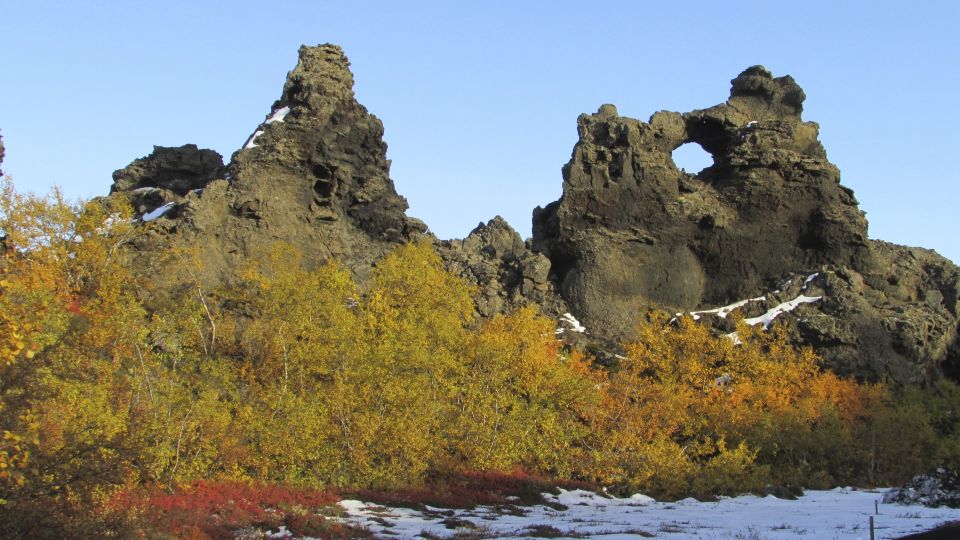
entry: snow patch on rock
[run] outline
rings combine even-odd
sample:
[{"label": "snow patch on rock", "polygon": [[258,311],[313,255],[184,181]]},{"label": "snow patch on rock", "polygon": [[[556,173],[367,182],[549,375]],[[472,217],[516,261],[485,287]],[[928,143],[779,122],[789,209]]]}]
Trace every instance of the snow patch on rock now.
[{"label": "snow patch on rock", "polygon": [[255,144],[255,140],[260,136],[264,134],[264,131],[261,129],[257,129],[250,137],[244,145],[242,149],[249,149],[259,147]]},{"label": "snow patch on rock", "polygon": [[817,302],[823,298],[820,296],[813,297],[800,295],[790,301],[784,302],[769,310],[761,316],[745,319],[744,322],[749,325],[763,324],[763,329],[768,329],[772,323],[779,315],[792,311],[801,304]]},{"label": "snow patch on rock", "polygon": [[559,318],[560,325],[555,332],[558,336],[564,333],[568,330],[577,333],[585,333],[586,329],[571,313],[565,313]]},{"label": "snow patch on rock", "polygon": [[149,222],[157,219],[161,217],[174,206],[174,203],[170,202],[155,209],[150,212],[143,215],[142,220],[144,222]]},{"label": "snow patch on rock", "polygon": [[285,106],[276,110],[272,111],[271,115],[265,120],[264,124],[270,124],[276,122],[283,122],[285,118],[290,112],[290,106]]}]

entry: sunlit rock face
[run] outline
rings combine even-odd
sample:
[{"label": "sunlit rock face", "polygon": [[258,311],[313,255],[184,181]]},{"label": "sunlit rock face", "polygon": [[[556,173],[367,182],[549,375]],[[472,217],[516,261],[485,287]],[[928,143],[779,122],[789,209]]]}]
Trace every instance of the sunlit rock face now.
[{"label": "sunlit rock face", "polygon": [[[706,304],[720,304],[750,295],[787,272],[831,263],[861,269],[869,257],[866,221],[850,190],[839,185],[839,170],[828,162],[817,137],[817,124],[801,121],[803,93],[790,77],[773,78],[768,71],[755,66],[734,79],[731,99],[725,104],[689,113],[657,112],[648,123],[619,116],[614,106],[605,105],[594,115],[581,115],[578,121],[579,139],[570,162],[563,168],[564,188],[561,199],[534,214],[534,246],[549,254],[564,295],[588,322],[613,326],[619,334],[629,332],[637,309],[651,304],[687,310]],[[713,156],[715,164],[697,174],[677,169],[671,157],[673,150],[688,142],[698,143]]]},{"label": "sunlit rock face", "polygon": [[362,277],[368,274],[372,263],[394,247],[421,235],[426,229],[422,222],[406,217],[407,201],[397,193],[390,177],[382,123],[355,100],[349,63],[342,50],[334,44],[300,48],[298,64],[287,76],[281,96],[226,166],[217,153],[191,145],[175,148],[156,147],[152,154],[115,173],[112,192],[131,199],[137,212],[149,222],[151,233],[140,238],[141,248],[151,249],[171,241],[198,248],[207,279],[213,282],[229,281],[251,256],[264,255],[277,241],[297,245],[309,267],[331,259],[341,260]]},{"label": "sunlit rock face", "polygon": [[[934,372],[938,363],[955,359],[957,267],[933,253],[872,242],[867,237],[867,222],[851,190],[841,185],[839,169],[829,162],[818,137],[818,124],[801,119],[804,91],[788,76],[775,78],[764,67],[754,66],[735,77],[727,103],[686,113],[659,111],[646,122],[620,116],[611,104],[578,119],[579,140],[563,172],[563,197],[534,212],[533,248],[551,259],[551,274],[564,300],[585,325],[609,339],[630,336],[638,314],[651,307],[682,311],[721,305],[771,292],[767,304],[778,302],[789,277],[822,270],[825,277],[809,285],[823,295],[822,301],[808,303],[782,318],[791,323],[797,340],[816,343],[835,369],[872,378],[888,375],[902,381],[923,380]],[[713,164],[700,172],[680,170],[671,159],[674,150],[687,143],[697,143],[713,157]]]}]

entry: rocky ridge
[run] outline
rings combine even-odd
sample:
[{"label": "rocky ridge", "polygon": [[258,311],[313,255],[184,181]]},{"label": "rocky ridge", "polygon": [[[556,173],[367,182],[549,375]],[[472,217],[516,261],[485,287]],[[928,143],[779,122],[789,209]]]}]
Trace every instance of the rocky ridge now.
[{"label": "rocky ridge", "polygon": [[303,251],[305,263],[313,265],[325,260],[339,259],[362,277],[369,273],[372,263],[395,246],[424,234],[426,225],[405,215],[407,201],[396,192],[390,174],[381,122],[356,101],[348,61],[338,46],[301,47],[297,66],[289,73],[280,98],[274,103],[269,113],[226,166],[218,153],[191,145],[173,148],[155,147],[151,154],[114,173],[113,195],[129,198],[148,232],[140,239],[140,250],[153,251],[174,237],[181,245],[198,247],[207,279],[215,283],[230,279],[249,257],[263,254],[278,241],[293,244]]},{"label": "rocky ridge", "polygon": [[[611,104],[578,119],[579,140],[563,173],[563,195],[559,200],[533,212],[533,238],[525,241],[500,217],[481,224],[463,240],[436,240],[421,221],[406,216],[407,205],[390,180],[382,124],[354,99],[349,63],[338,46],[301,47],[298,62],[265,119],[226,165],[217,153],[192,146],[161,148],[115,173],[111,196],[129,198],[145,226],[137,245],[146,254],[172,242],[198,247],[210,283],[229,281],[242,264],[280,240],[300,247],[309,266],[333,258],[343,261],[363,280],[376,260],[394,246],[418,238],[431,238],[449,269],[479,285],[478,313],[484,317],[530,304],[555,317],[571,312],[567,325],[609,349],[629,334],[644,310],[704,311],[744,299],[764,297],[738,306],[745,316],[761,319],[770,311],[787,324],[797,342],[815,344],[833,369],[871,379],[886,377],[902,382],[923,382],[943,369],[954,370],[960,355],[957,337],[960,276],[955,265],[931,251],[868,240],[866,219],[818,140],[818,125],[801,119],[804,92],[791,77],[776,77],[760,66],[749,68],[733,80],[730,98],[723,104],[686,113],[659,111],[646,122],[620,116]],[[685,143],[698,144],[713,156],[714,164],[695,175],[677,168],[671,152]],[[720,330],[730,325],[723,316],[705,314]]]},{"label": "rocky ridge", "polygon": [[[606,340],[629,336],[637,313],[653,307],[689,311],[727,304],[783,288],[782,284],[816,272],[823,276],[812,284],[822,300],[802,304],[785,317],[798,341],[815,345],[835,370],[871,378],[889,377],[902,382],[921,382],[933,376],[940,365],[957,362],[957,267],[934,252],[867,240],[867,222],[851,190],[840,184],[840,175],[818,140],[818,124],[801,119],[804,92],[790,76],[774,78],[764,67],[753,66],[731,81],[731,95],[726,103],[687,113],[657,112],[646,122],[619,116],[614,105],[604,105],[594,114],[578,118],[580,139],[563,171],[563,196],[557,201],[534,211],[533,248],[551,258],[553,276],[564,299],[588,328],[601,329]],[[713,165],[693,175],[676,167],[671,152],[686,143],[698,144],[713,156]]]},{"label": "rocky ridge", "polygon": [[[790,77],[773,78],[764,68],[754,67],[734,79],[730,101],[725,104],[685,114],[662,111],[653,115],[648,123],[618,116],[615,106],[605,104],[595,115],[581,115],[578,121],[579,139],[570,162],[563,168],[564,190],[560,200],[534,212],[534,247],[550,256],[564,296],[587,322],[610,327],[616,335],[628,334],[635,321],[631,314],[652,304],[686,309],[748,297],[788,271],[835,263],[861,269],[868,257],[866,221],[850,191],[839,185],[839,171],[826,160],[825,152],[817,140],[817,125],[800,119],[803,92]],[[714,165],[696,175],[676,168],[670,155],[676,148],[688,142],[699,144],[714,157]]]}]

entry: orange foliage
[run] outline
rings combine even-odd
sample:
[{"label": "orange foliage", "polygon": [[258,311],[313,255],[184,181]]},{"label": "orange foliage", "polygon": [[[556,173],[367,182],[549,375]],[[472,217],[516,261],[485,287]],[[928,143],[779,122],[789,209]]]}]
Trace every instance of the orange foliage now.
[{"label": "orange foliage", "polygon": [[658,315],[640,326],[636,340],[626,345],[626,354],[603,387],[603,405],[590,420],[600,437],[593,465],[595,478],[631,490],[640,489],[663,495],[734,493],[756,489],[768,483],[827,484],[851,474],[851,464],[842,457],[827,455],[808,443],[826,437],[855,446],[857,433],[876,411],[882,410],[889,395],[881,385],[863,385],[820,370],[817,357],[810,349],[795,350],[779,327],[767,332],[741,324],[737,328],[738,340],[715,335],[686,316],[671,324]]}]

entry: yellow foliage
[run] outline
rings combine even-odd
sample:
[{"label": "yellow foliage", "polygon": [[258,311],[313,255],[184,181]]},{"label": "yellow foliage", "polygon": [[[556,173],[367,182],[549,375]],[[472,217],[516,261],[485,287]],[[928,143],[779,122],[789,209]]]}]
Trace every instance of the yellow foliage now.
[{"label": "yellow foliage", "polygon": [[342,373],[332,391],[330,408],[338,428],[338,446],[344,449],[341,476],[370,485],[397,485],[420,481],[432,465],[440,461],[443,447],[440,443],[445,425],[453,416],[458,364],[461,360],[467,325],[472,322],[473,306],[470,287],[462,280],[445,271],[439,257],[427,242],[403,245],[378,262],[361,308],[363,320],[361,356]]},{"label": "yellow foliage", "polygon": [[454,399],[468,325],[472,322],[473,307],[470,287],[444,270],[440,259],[428,243],[403,245],[377,263],[369,289],[362,295],[348,270],[333,262],[311,271],[302,268],[298,252],[283,245],[247,272],[249,301],[256,315],[244,333],[254,407],[264,416],[249,418],[250,435],[258,461],[247,466],[260,477],[298,481],[322,481],[342,485],[397,485],[419,481],[430,468],[441,461],[443,431],[455,414]]},{"label": "yellow foliage", "polygon": [[538,316],[532,308],[524,308],[510,315],[499,315],[484,323],[478,332],[470,336],[457,399],[459,417],[450,437],[455,455],[461,456],[463,466],[470,469],[507,471],[518,467],[569,476],[580,455],[579,441],[585,434],[585,426],[578,419],[597,402],[593,388],[594,378],[580,355],[563,354],[560,348],[561,342],[554,337],[554,322]]},{"label": "yellow foliage", "polygon": [[11,512],[44,501],[66,501],[92,493],[100,484],[114,482],[128,470],[131,456],[123,451],[128,425],[131,393],[125,375],[145,337],[143,311],[135,294],[136,282],[129,271],[122,246],[129,240],[129,209],[109,203],[68,204],[57,191],[48,197],[17,194],[8,181],[0,194],[0,229],[5,236],[3,259],[0,263],[0,311],[5,334],[0,372],[0,426],[5,434],[0,454],[6,474],[0,475],[0,495]]},{"label": "yellow foliage", "polygon": [[[365,289],[336,261],[308,270],[295,249],[280,245],[245,270],[241,283],[212,291],[200,279],[204,274],[197,251],[171,250],[164,284],[141,282],[124,248],[133,233],[129,210],[106,203],[70,205],[57,193],[45,198],[18,194],[7,183],[0,194],[0,225],[7,248],[0,261],[0,432],[0,521],[27,507],[44,508],[49,501],[71,503],[107,495],[115,486],[149,482],[175,484],[201,478],[229,478],[354,487],[398,487],[419,484],[433,472],[520,469],[670,497],[740,493],[774,483],[824,487],[840,482],[894,482],[936,463],[960,463],[960,422],[954,417],[960,390],[943,387],[940,398],[921,393],[898,397],[882,385],[861,384],[821,370],[814,352],[794,349],[781,329],[766,331],[739,324],[736,343],[684,317],[671,324],[664,317],[647,319],[613,370],[598,368],[556,338],[554,322],[527,308],[478,322],[474,316],[473,287],[445,270],[440,258],[427,241],[400,246],[378,262]],[[913,451],[917,444],[932,448],[926,455]]]},{"label": "yellow foliage", "polygon": [[[862,385],[820,370],[817,356],[809,349],[793,349],[784,331],[776,327],[768,332],[738,323],[737,340],[712,334],[709,328],[697,324],[688,316],[668,325],[664,316],[654,316],[639,327],[637,340],[625,345],[626,354],[603,387],[603,406],[591,420],[596,432],[601,434],[594,453],[594,477],[632,490],[639,489],[664,495],[734,493],[755,489],[767,483],[807,483],[811,477],[827,483],[851,473],[851,461],[819,451],[826,437],[847,444],[847,454],[857,445],[856,432],[871,412],[883,409],[886,392],[880,385]],[[819,440],[818,448],[807,442]]]}]

